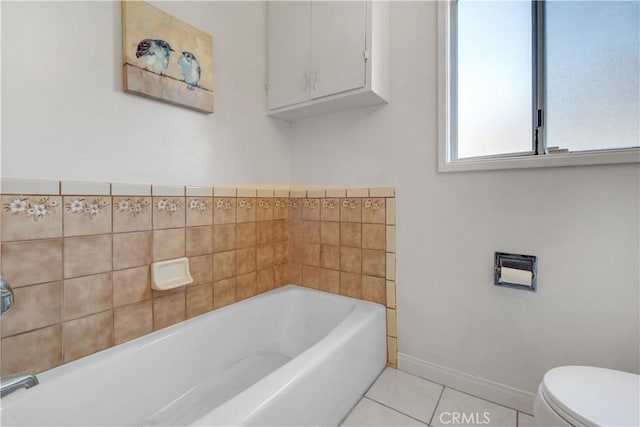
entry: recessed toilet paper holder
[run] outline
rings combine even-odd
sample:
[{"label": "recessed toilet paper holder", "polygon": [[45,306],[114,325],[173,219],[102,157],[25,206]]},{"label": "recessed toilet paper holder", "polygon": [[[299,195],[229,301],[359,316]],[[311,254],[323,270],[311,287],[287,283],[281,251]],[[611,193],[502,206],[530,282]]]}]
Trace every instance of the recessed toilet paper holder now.
[{"label": "recessed toilet paper holder", "polygon": [[494,285],[529,291],[536,292],[537,288],[537,256],[514,254],[499,252],[495,252],[494,259]]}]

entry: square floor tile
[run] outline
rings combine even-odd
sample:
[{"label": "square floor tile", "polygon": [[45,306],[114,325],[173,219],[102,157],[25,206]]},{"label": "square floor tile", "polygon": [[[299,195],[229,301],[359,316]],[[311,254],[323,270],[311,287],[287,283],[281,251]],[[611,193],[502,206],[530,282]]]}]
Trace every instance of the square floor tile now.
[{"label": "square floor tile", "polygon": [[518,412],[518,424],[517,422],[518,427],[533,427],[537,426],[533,416],[520,412]]},{"label": "square floor tile", "polygon": [[406,373],[395,369],[386,368],[376,382],[365,395],[369,398],[426,423],[430,421],[443,389],[443,386]]},{"label": "square floor tile", "polygon": [[363,398],[347,417],[341,425],[342,427],[351,426],[423,426],[427,425],[394,410],[393,410],[376,402]]},{"label": "square floor tile", "polygon": [[454,425],[459,426],[487,425],[505,427],[516,427],[516,411],[490,402],[449,388],[445,388],[431,423],[433,427]]}]

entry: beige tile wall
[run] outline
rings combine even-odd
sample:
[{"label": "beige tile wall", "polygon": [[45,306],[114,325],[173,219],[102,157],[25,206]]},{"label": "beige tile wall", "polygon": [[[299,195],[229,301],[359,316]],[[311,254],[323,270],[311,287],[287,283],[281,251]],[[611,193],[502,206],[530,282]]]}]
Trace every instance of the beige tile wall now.
[{"label": "beige tile wall", "polygon": [[395,296],[395,193],[393,189],[337,189],[296,191],[289,200],[289,223],[290,281],[308,287],[383,304],[387,306],[387,330],[388,364],[393,367],[397,367],[397,330]]},{"label": "beige tile wall", "polygon": [[[289,198],[289,191],[215,188],[211,196],[122,195],[119,186],[112,196],[37,195],[1,194],[1,274],[11,283],[16,296],[13,310],[1,319],[1,371],[3,375],[25,370],[37,373],[285,284],[293,283],[387,304],[389,365],[396,365],[395,268],[395,248],[394,201],[392,189],[358,189],[358,196],[370,191],[377,197],[307,197],[307,191],[290,192],[305,198]],[[152,262],[184,256],[189,258],[194,283],[171,291],[151,291],[149,266]],[[311,190],[308,194],[319,195],[319,190]]]}]

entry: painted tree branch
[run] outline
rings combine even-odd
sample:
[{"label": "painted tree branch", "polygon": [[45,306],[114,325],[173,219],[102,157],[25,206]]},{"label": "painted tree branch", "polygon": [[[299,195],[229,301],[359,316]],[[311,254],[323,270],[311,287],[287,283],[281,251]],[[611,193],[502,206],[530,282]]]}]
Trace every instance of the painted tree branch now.
[{"label": "painted tree branch", "polygon": [[[141,67],[137,65],[126,62],[123,66],[128,66],[139,69],[139,70],[153,74],[157,76],[166,78],[179,82],[187,84],[184,79],[179,79],[174,77],[167,74],[159,74],[151,71],[143,67]],[[190,86],[194,86],[204,91],[212,93],[214,92],[212,90],[198,84],[193,85],[193,84]]]}]

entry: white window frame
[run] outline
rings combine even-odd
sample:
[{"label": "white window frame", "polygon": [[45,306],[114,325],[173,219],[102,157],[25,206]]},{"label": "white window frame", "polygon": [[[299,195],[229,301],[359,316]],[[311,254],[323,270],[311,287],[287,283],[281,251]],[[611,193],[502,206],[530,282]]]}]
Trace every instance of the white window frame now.
[{"label": "white window frame", "polygon": [[[437,4],[437,50],[438,72],[437,98],[438,106],[438,172],[447,172],[489,170],[556,167],[613,164],[640,163],[640,148],[575,152],[531,155],[510,156],[506,154],[502,156],[457,159],[453,160],[451,151],[452,117],[454,102],[451,95],[452,84],[451,80],[452,62],[452,4],[454,0],[439,0]],[[554,145],[561,145],[554,142]]]}]

